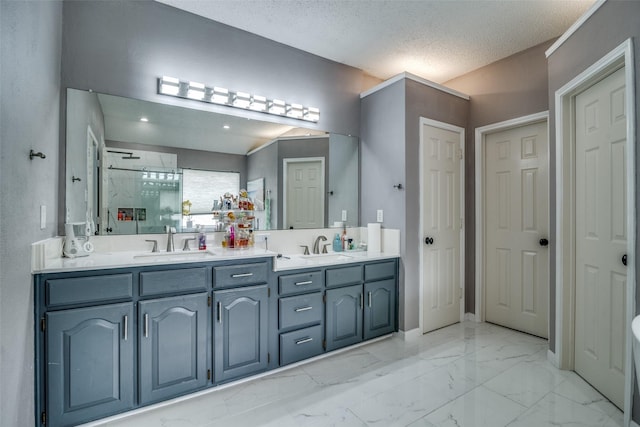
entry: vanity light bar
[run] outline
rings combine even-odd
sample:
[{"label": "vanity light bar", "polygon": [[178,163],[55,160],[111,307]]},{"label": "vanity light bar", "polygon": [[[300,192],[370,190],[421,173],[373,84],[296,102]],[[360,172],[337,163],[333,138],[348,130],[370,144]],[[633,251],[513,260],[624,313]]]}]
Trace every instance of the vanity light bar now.
[{"label": "vanity light bar", "polygon": [[237,108],[245,109],[312,122],[319,122],[320,112],[317,107],[305,107],[300,104],[290,103],[277,99],[268,99],[262,96],[254,95],[244,92],[233,92],[221,87],[208,87],[201,83],[189,81],[182,81],[173,77],[164,76],[158,79],[158,94],[192,99],[204,102],[224,105]]}]

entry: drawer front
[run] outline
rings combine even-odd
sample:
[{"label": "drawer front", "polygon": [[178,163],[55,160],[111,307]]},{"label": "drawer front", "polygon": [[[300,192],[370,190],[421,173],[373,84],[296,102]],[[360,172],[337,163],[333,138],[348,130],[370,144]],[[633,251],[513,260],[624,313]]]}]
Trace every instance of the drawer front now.
[{"label": "drawer front", "polygon": [[285,365],[309,358],[323,353],[322,338],[322,326],[318,325],[286,333],[280,334],[280,366]]},{"label": "drawer front", "polygon": [[303,326],[309,324],[318,323],[322,320],[323,308],[322,292],[315,293],[283,298],[279,298],[279,325],[280,329]]},{"label": "drawer front", "polygon": [[394,277],[396,273],[396,265],[395,261],[387,261],[385,262],[376,263],[372,264],[368,264],[364,266],[364,281],[371,281],[385,279]]},{"label": "drawer front", "polygon": [[130,272],[121,274],[92,276],[72,278],[54,279],[46,281],[46,303],[48,307],[52,307],[71,304],[81,304],[93,302],[98,302],[102,303],[107,301],[121,299],[130,299],[133,295],[133,276]]},{"label": "drawer front", "polygon": [[256,263],[234,265],[214,267],[213,272],[214,277],[213,282],[215,288],[226,287],[249,285],[265,283],[268,277],[268,267],[266,262],[262,262]]},{"label": "drawer front", "polygon": [[362,280],[362,267],[363,266],[359,265],[352,266],[332,269],[326,269],[326,287],[332,287],[360,283]]},{"label": "drawer front", "polygon": [[207,278],[207,267],[193,268],[144,272],[140,273],[140,296],[148,296],[179,292],[192,291],[204,291],[208,289]]},{"label": "drawer front", "polygon": [[280,276],[279,279],[279,294],[284,295],[303,292],[319,290],[322,288],[322,271],[312,271],[312,272]]}]

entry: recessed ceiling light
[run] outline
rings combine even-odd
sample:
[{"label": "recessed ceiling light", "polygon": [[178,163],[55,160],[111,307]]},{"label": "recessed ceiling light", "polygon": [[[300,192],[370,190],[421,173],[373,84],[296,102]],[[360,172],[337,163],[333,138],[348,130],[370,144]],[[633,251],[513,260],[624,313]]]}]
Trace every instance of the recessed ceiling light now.
[{"label": "recessed ceiling light", "polygon": [[141,117],[140,120],[142,122],[147,122],[150,120],[146,117]]},{"label": "recessed ceiling light", "polygon": [[229,125],[225,125],[222,127],[226,130],[230,129],[230,126]]}]

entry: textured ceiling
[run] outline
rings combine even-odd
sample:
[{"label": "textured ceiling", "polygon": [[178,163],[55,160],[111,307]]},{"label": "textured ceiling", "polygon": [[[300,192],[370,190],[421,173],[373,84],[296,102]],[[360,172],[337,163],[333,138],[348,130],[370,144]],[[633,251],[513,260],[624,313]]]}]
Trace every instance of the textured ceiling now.
[{"label": "textured ceiling", "polygon": [[357,67],[378,78],[385,79],[406,71],[435,82],[441,83],[548,40],[562,35],[596,0],[412,0],[158,0],[164,3],[338,62]]}]

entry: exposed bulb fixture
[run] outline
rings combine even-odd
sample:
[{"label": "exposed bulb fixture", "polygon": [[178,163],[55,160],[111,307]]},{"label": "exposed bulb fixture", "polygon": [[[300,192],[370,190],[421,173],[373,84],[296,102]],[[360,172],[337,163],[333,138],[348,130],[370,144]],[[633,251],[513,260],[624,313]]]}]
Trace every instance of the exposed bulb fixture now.
[{"label": "exposed bulb fixture", "polygon": [[229,125],[223,125],[223,129],[227,130],[231,128],[230,127]]},{"label": "exposed bulb fixture", "polygon": [[150,120],[146,117],[141,117],[139,120],[142,122],[147,122]]},{"label": "exposed bulb fixture", "polygon": [[209,87],[202,83],[190,81],[181,81],[177,78],[165,76],[158,79],[158,93],[165,95],[173,96],[239,108],[301,120],[313,122],[319,122],[320,112],[317,107],[306,107],[300,104],[286,102],[279,99],[268,99],[262,96],[239,91],[234,92],[222,87]]}]

